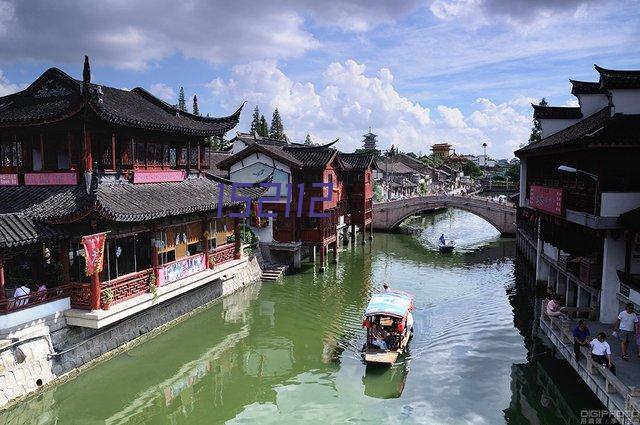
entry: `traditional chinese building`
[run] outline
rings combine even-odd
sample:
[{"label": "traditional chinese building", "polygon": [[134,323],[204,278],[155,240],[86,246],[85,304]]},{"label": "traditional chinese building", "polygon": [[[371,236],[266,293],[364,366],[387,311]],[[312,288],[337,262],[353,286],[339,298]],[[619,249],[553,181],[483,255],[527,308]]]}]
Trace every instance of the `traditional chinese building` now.
[{"label": "traditional chinese building", "polygon": [[[56,68],[51,68],[25,89],[0,99],[0,325],[13,326],[11,313],[30,309],[35,316],[72,308],[66,312],[68,324],[98,328],[118,320],[152,303],[150,293],[163,299],[218,279],[216,272],[240,258],[239,220],[227,215],[239,208],[239,202],[230,202],[230,188],[220,186],[224,181],[206,173],[210,165],[204,147],[205,137],[219,137],[236,126],[242,107],[227,117],[211,118],[192,115],[162,101],[141,88],[123,90],[92,83],[89,62],[85,57],[83,80],[77,80]],[[106,232],[102,272],[89,277],[85,274],[85,253],[80,237]],[[101,300],[111,305],[111,312],[92,313],[101,308]],[[31,287],[32,292],[26,296],[16,288]],[[249,188],[242,193],[255,198],[257,191]]]},{"label": "traditional chinese building", "polygon": [[571,80],[573,95],[577,96],[580,106],[576,108],[534,106],[534,118],[541,122],[543,138],[514,152],[521,162],[518,220],[519,244],[533,248],[536,256],[537,278],[555,288],[564,298],[567,306],[589,309],[603,323],[614,323],[623,303],[632,302],[640,308],[640,236],[639,232],[640,176],[637,169],[640,156],[640,71],[608,70],[595,66],[600,78],[592,83]]},{"label": "traditional chinese building", "polygon": [[377,141],[376,139],[377,135],[372,133],[370,128],[369,127],[369,132],[365,134],[362,136],[364,139],[362,143],[363,143],[363,148],[366,150],[376,150],[377,148]]},{"label": "traditional chinese building", "polygon": [[[284,262],[291,262],[295,267],[299,267],[303,249],[313,258],[318,253],[322,269],[330,247],[337,261],[337,251],[341,229],[346,235],[349,225],[353,235],[357,225],[364,237],[366,230],[371,235],[373,189],[372,172],[374,157],[372,153],[344,154],[333,148],[334,143],[318,146],[286,143],[245,133],[239,133],[233,140],[235,154],[217,164],[218,168],[228,170],[230,180],[244,183],[259,182],[268,178],[270,182],[281,184],[279,194],[274,187],[264,193],[273,198],[260,207],[262,218],[253,222],[263,228],[253,228],[263,243],[268,244],[273,256]],[[310,213],[313,197],[324,200],[314,201],[314,212],[325,217],[312,217]],[[325,187],[312,187],[318,183],[332,184],[332,193]],[[272,215],[267,221],[264,213]],[[259,213],[257,204],[253,213]]]},{"label": "traditional chinese building", "polygon": [[451,151],[452,145],[451,145],[447,143],[437,143],[439,144],[434,144],[431,146],[432,154],[435,156],[445,159],[449,157]]}]

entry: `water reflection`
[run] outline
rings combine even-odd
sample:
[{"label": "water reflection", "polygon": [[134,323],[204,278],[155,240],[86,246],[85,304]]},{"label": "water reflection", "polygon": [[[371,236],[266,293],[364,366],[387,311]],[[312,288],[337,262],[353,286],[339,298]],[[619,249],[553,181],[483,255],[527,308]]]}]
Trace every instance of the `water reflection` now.
[{"label": "water reflection", "polygon": [[[342,251],[340,263],[322,274],[306,263],[301,273],[286,277],[281,284],[252,285],[149,341],[89,371],[70,382],[1,414],[0,423],[30,423],[187,424],[236,422],[281,423],[299,422],[328,423],[354,421],[368,422],[479,423],[570,423],[582,407],[592,402],[589,391],[558,362],[535,335],[535,315],[530,271],[517,262],[513,241],[497,239],[495,229],[469,213],[457,212],[433,215],[426,231],[436,234],[446,225],[463,248],[449,257],[441,255],[429,245],[430,236],[419,238],[403,235],[379,234],[365,247],[355,243]],[[407,355],[391,368],[373,368],[362,365],[360,352],[366,335],[361,327],[362,315],[372,292],[380,289],[383,282],[415,294],[414,333]],[[565,394],[578,394],[576,401]]]}]

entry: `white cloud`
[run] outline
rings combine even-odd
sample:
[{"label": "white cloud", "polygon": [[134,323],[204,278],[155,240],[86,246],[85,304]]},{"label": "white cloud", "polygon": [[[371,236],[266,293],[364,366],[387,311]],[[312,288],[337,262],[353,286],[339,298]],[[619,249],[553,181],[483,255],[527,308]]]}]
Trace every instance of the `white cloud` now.
[{"label": "white cloud", "polygon": [[176,94],[173,88],[163,83],[155,83],[150,86],[150,93],[167,102],[171,104],[176,102]]},{"label": "white cloud", "polygon": [[464,121],[463,113],[457,108],[450,108],[443,105],[438,105],[437,109],[441,117],[443,122],[446,127],[455,128],[463,128],[468,127]]},{"label": "white cloud", "polygon": [[564,106],[574,107],[578,107],[579,105],[579,101],[575,98],[571,98],[566,100]]},{"label": "white cloud", "polygon": [[24,85],[13,84],[6,78],[0,69],[0,96],[5,96],[16,92],[24,89]]},{"label": "white cloud", "polygon": [[[383,68],[375,72],[368,72],[366,66],[353,60],[329,64],[323,74],[323,81],[321,85],[298,81],[286,75],[276,61],[258,61],[235,66],[229,79],[217,78],[207,85],[215,96],[216,102],[230,110],[244,100],[249,101],[250,111],[256,103],[269,121],[273,110],[276,106],[282,115],[286,133],[292,141],[302,141],[307,133],[318,142],[327,142],[340,137],[339,149],[349,151],[361,147],[362,135],[371,124],[373,132],[379,135],[380,149],[386,149],[393,143],[402,150],[427,153],[431,144],[444,141],[452,143],[458,153],[480,153],[483,141],[489,144],[491,155],[511,158],[515,149],[527,139],[530,118],[517,110],[509,103],[496,104],[487,99],[479,98],[472,106],[472,112],[466,117],[459,108],[437,105],[438,119],[431,119],[429,108],[400,94],[394,85],[394,78],[391,70]],[[244,112],[237,131],[247,131],[251,116],[250,112]]]},{"label": "white cloud", "polygon": [[143,69],[173,55],[199,59],[215,64],[260,59],[280,59],[298,57],[321,45],[309,29],[313,23],[336,30],[362,32],[382,24],[393,22],[414,7],[415,0],[405,2],[400,6],[390,0],[371,3],[363,0],[338,0],[321,4],[312,0],[278,0],[256,3],[249,0],[226,1],[222,0],[191,0],[187,2],[178,2],[171,0],[142,0],[138,1],[106,0],[94,4],[79,0],[61,0],[53,4],[45,0],[22,1],[16,0],[0,0],[0,56],[5,60],[33,60],[53,62],[78,62],[84,54],[89,54],[95,62],[126,69]]}]

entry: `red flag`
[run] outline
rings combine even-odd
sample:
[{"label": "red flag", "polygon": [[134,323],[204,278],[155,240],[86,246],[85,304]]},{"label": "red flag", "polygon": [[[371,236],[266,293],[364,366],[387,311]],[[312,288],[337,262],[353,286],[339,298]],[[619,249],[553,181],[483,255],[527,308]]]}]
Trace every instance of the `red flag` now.
[{"label": "red flag", "polygon": [[84,247],[86,268],[85,269],[87,276],[93,275],[95,272],[100,273],[103,268],[103,261],[104,249],[106,237],[106,233],[100,233],[98,234],[82,236],[82,243]]}]

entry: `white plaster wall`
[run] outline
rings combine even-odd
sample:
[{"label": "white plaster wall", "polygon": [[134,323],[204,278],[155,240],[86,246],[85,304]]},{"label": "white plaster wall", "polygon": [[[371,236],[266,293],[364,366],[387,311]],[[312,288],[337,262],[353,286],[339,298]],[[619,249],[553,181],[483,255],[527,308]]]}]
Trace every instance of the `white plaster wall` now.
[{"label": "white plaster wall", "polygon": [[610,90],[612,97],[612,102],[614,106],[614,113],[633,114],[640,114],[640,90],[634,89],[633,90],[629,89],[621,90],[623,89]]},{"label": "white plaster wall", "polygon": [[[241,161],[234,164],[230,167],[230,180],[234,181],[238,181],[234,175],[246,168],[257,163],[265,164],[270,167],[274,167],[279,170],[287,174],[287,182],[277,181],[274,174],[274,183],[280,182],[281,183],[291,183],[291,172],[290,167],[262,153],[258,153],[249,156]],[[248,183],[259,181],[264,179],[264,177],[257,179],[250,179],[243,177],[243,182]],[[282,185],[281,188],[281,197],[286,197],[288,193],[286,186]],[[264,193],[267,196],[271,196],[275,194],[275,189],[270,189]]]},{"label": "white plaster wall", "polygon": [[522,158],[520,165],[520,180],[519,203],[519,207],[526,207],[526,196],[527,174],[527,160]]},{"label": "white plaster wall", "polygon": [[70,309],[70,297],[61,299],[42,304],[16,311],[16,312],[0,316],[0,330],[8,329],[29,322],[44,318],[64,311]]},{"label": "white plaster wall", "polygon": [[600,215],[604,217],[616,217],[623,213],[640,207],[640,192],[603,192],[601,196],[601,210]]},{"label": "white plaster wall", "polygon": [[248,145],[242,141],[238,139],[236,139],[233,144],[232,151],[233,154],[235,154],[241,151],[247,147]]},{"label": "white plaster wall", "polygon": [[582,113],[585,118],[599,111],[608,105],[609,102],[607,94],[584,94],[577,96],[578,98]]},{"label": "white plaster wall", "polygon": [[542,138],[545,138],[562,130],[580,121],[580,119],[539,119],[542,129]]},{"label": "white plaster wall", "polygon": [[624,269],[626,246],[626,242],[624,237],[618,234],[617,238],[613,237],[610,230],[604,240],[602,285],[600,297],[600,321],[604,323],[614,323],[619,313],[619,303],[617,297],[619,286],[619,282],[617,274],[617,269]]}]

